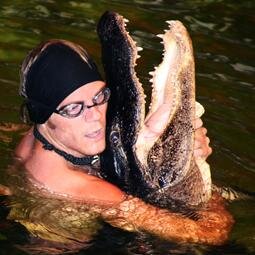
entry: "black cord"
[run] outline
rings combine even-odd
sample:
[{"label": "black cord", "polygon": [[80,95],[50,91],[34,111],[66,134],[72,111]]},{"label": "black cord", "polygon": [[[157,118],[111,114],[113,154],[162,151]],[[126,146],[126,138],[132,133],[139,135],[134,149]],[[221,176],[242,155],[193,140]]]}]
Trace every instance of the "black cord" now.
[{"label": "black cord", "polygon": [[77,157],[76,157],[61,150],[57,148],[46,140],[43,136],[39,131],[35,125],[33,131],[34,137],[40,141],[43,145],[43,147],[45,150],[54,151],[58,154],[63,157],[68,161],[75,165],[87,165],[92,166],[99,161],[99,156],[97,155],[93,156]]}]

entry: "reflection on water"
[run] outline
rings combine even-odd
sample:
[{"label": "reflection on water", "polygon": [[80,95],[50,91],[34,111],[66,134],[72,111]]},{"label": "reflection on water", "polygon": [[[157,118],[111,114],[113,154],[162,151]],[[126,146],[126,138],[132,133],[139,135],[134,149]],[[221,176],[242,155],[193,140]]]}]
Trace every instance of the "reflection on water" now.
[{"label": "reflection on water", "polygon": [[[254,193],[255,162],[254,157],[255,139],[254,94],[255,54],[254,50],[255,40],[254,26],[255,20],[255,2],[251,0],[242,1],[218,0],[207,0],[173,1],[169,0],[147,1],[136,0],[130,1],[109,1],[105,0],[95,1],[71,1],[49,0],[24,1],[18,0],[7,1],[3,0],[0,7],[0,80],[1,88],[0,99],[1,127],[6,123],[19,123],[18,111],[21,100],[18,96],[19,66],[25,54],[39,42],[51,38],[59,38],[72,40],[86,47],[98,63],[100,63],[100,47],[95,30],[96,23],[102,12],[108,9],[118,11],[130,20],[129,25],[129,30],[139,45],[144,48],[137,71],[149,94],[150,89],[148,72],[160,62],[162,47],[159,40],[155,35],[160,33],[166,26],[165,20],[178,19],[184,22],[192,36],[196,58],[197,98],[206,107],[206,113],[203,119],[208,131],[214,151],[209,161],[211,165],[214,182],[239,188]],[[151,237],[137,236],[128,237],[123,234],[112,234],[114,238],[110,240],[105,233],[99,236],[97,245],[81,254],[251,254],[255,253],[255,204],[250,201],[241,201],[230,204],[237,221],[229,244],[225,247],[215,248],[187,246],[176,246]],[[0,181],[4,184],[3,172],[11,161],[11,154],[19,138],[26,128],[8,129],[0,128],[0,152],[1,158]],[[11,245],[11,240],[17,238],[23,230],[9,222],[1,221],[0,242],[1,249],[0,254],[4,254],[3,249],[10,254],[23,254]],[[1,209],[0,216],[5,216],[5,210]]]}]

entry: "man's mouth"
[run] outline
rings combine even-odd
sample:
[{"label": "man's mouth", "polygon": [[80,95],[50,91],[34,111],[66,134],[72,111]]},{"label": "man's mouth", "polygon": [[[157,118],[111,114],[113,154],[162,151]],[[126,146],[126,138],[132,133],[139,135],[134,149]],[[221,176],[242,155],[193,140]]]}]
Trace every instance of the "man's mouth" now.
[{"label": "man's mouth", "polygon": [[98,140],[102,139],[104,136],[104,132],[102,127],[101,129],[99,129],[95,131],[93,131],[85,135],[85,137],[90,138],[88,139]]}]

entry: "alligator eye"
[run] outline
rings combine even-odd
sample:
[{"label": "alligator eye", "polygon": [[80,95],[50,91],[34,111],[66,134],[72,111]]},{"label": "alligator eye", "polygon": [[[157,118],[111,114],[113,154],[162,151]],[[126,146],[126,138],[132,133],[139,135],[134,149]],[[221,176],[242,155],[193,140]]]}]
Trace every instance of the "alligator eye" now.
[{"label": "alligator eye", "polygon": [[119,145],[120,141],[120,136],[119,132],[116,131],[112,131],[110,135],[110,139],[113,146],[115,146],[115,147]]}]

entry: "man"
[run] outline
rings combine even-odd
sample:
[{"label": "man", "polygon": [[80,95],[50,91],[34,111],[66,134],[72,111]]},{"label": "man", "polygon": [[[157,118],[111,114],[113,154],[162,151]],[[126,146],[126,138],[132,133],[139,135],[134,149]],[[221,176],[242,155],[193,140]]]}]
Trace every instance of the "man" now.
[{"label": "man", "polygon": [[[128,196],[117,187],[99,177],[98,172],[93,169],[92,163],[94,156],[102,152],[105,147],[105,134],[107,102],[111,93],[103,81],[93,61],[81,47],[68,41],[58,40],[50,40],[34,49],[23,62],[21,73],[21,85],[20,92],[25,98],[23,109],[34,124],[33,128],[25,135],[16,149],[16,156],[19,162],[25,169],[32,183],[36,183],[36,188],[40,187],[45,191],[63,199],[81,201],[89,206],[92,212],[114,226],[131,231],[143,230],[170,240],[198,242],[210,244],[220,244],[226,240],[232,224],[232,217],[225,209],[221,199],[217,195],[213,196],[206,209],[199,212],[201,218],[197,222],[166,210],[160,209],[144,203],[140,199]],[[71,230],[64,235],[63,219],[68,221],[70,215],[80,217],[80,213],[65,208],[65,219],[53,218],[57,227],[51,227],[51,235],[45,233],[49,228],[47,218],[59,211],[63,212],[63,208],[52,209],[48,211],[44,219],[37,217],[30,219],[30,215],[39,215],[43,207],[36,206],[37,212],[26,216],[11,212],[9,218],[14,219],[26,226],[29,231],[35,235],[48,240],[62,242],[57,236],[59,231],[65,242],[76,239],[80,242],[84,241],[85,232],[78,236],[76,232]],[[211,152],[209,145],[209,140],[206,136],[206,129],[201,127],[202,123],[199,118],[195,122],[196,127],[194,156],[206,158]],[[35,219],[40,221],[40,230],[35,223]],[[33,187],[33,194],[39,193],[40,189],[35,192]],[[32,199],[36,203],[40,203],[36,199]],[[48,198],[48,194],[44,195]]]}]

